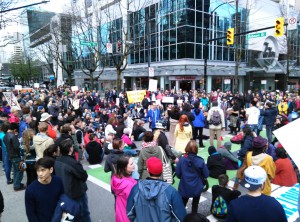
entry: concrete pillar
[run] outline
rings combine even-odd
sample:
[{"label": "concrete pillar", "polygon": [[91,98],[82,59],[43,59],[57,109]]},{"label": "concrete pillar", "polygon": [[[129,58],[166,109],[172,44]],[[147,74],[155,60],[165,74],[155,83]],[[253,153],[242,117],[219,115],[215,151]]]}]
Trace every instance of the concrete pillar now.
[{"label": "concrete pillar", "polygon": [[164,76],[160,76],[160,89],[166,90],[165,89],[165,77]]},{"label": "concrete pillar", "polygon": [[239,92],[244,92],[244,76],[240,77],[239,78]]},{"label": "concrete pillar", "polygon": [[176,80],[176,89],[177,93],[179,89],[179,82],[180,81]]},{"label": "concrete pillar", "polygon": [[206,91],[207,92],[211,92],[212,88],[212,76],[207,76]]},{"label": "concrete pillar", "polygon": [[196,81],[194,79],[192,82],[191,89],[194,90],[195,90],[195,85]]},{"label": "concrete pillar", "polygon": [[131,84],[131,88],[133,91],[135,86],[138,87],[136,84],[136,77],[130,77],[132,78]]}]

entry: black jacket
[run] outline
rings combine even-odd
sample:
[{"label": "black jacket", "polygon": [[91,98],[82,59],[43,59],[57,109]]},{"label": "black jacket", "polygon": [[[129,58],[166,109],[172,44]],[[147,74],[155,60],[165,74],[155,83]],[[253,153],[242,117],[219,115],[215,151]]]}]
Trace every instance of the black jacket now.
[{"label": "black jacket", "polygon": [[274,124],[276,120],[277,113],[277,109],[275,108],[268,108],[261,112],[261,115],[264,116],[265,125],[268,126],[274,126]]},{"label": "black jacket", "polygon": [[102,159],[101,157],[103,152],[103,150],[101,144],[95,141],[90,141],[86,146],[86,152],[88,153],[89,157],[88,162],[91,164],[97,164],[101,163]]},{"label": "black jacket", "polygon": [[126,128],[125,124],[119,124],[116,128],[116,132],[115,139],[120,139],[121,138],[123,134],[123,130]]},{"label": "black jacket", "polygon": [[209,176],[214,178],[218,178],[218,176],[222,174],[226,174],[226,167],[222,157],[221,154],[217,153],[210,155],[207,160],[207,166],[209,170]]},{"label": "black jacket", "polygon": [[55,172],[57,176],[60,176],[63,182],[65,194],[71,198],[73,199],[77,199],[82,197],[86,192],[88,188],[86,183],[88,176],[87,172],[84,170],[82,164],[74,159],[72,156],[61,156],[56,158],[55,165]]},{"label": "black jacket", "polygon": [[141,133],[146,132],[146,129],[141,126],[137,126],[135,129],[134,128],[132,133],[134,136],[134,140],[137,141],[138,141],[138,138]]},{"label": "black jacket", "polygon": [[113,149],[115,150],[111,150],[111,152],[107,157],[105,161],[104,171],[106,172],[110,172],[111,170],[112,174],[111,174],[112,176],[115,172],[116,167],[118,159],[124,155],[124,152],[119,150]]},{"label": "black jacket", "polygon": [[18,138],[15,134],[11,132],[7,132],[3,140],[3,141],[7,148],[7,151],[9,159],[16,158],[16,157],[20,157],[20,144]]},{"label": "black jacket", "polygon": [[60,137],[56,139],[58,140],[55,141],[55,144],[59,146],[61,143],[62,142],[67,139],[71,139],[74,145],[74,142],[72,136],[71,136],[68,134],[62,133]]},{"label": "black jacket", "polygon": [[176,158],[176,157],[173,153],[170,146],[169,147],[168,139],[165,134],[165,133],[161,131],[160,134],[157,139],[157,145],[162,147],[166,154],[169,159],[175,160]]}]

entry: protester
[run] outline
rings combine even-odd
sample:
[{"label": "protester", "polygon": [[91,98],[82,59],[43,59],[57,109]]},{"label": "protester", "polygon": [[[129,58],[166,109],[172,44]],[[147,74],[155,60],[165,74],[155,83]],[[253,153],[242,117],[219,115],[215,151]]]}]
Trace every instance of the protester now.
[{"label": "protester", "polygon": [[9,122],[7,121],[3,123],[2,123],[1,127],[0,136],[2,151],[2,159],[5,173],[6,179],[6,183],[8,184],[12,184],[13,182],[13,180],[11,178],[11,172],[12,164],[10,160],[7,152],[7,148],[4,142],[4,138],[9,128]]},{"label": "protester", "polygon": [[[176,175],[180,180],[179,184],[178,191],[182,198],[184,204],[186,207],[189,198],[193,197],[192,206],[192,213],[198,213],[198,206],[201,194],[203,187],[202,177],[206,178],[210,175],[207,167],[204,161],[201,157],[197,156],[198,148],[195,140],[191,140],[186,146],[185,150],[185,154],[179,158],[179,162],[176,165]],[[190,179],[193,178],[193,180]]]},{"label": "protester", "polygon": [[125,143],[120,139],[114,139],[112,143],[112,148],[113,148],[106,158],[105,162],[104,171],[105,172],[111,172],[111,176],[115,174],[116,172],[116,166],[118,159],[125,155],[124,151],[123,151]]},{"label": "protester", "polygon": [[139,180],[137,184],[133,187],[128,198],[126,210],[129,220],[138,222],[141,221],[145,222],[160,221],[170,221],[175,220],[182,221],[186,215],[186,211],[179,194],[172,186],[161,180],[160,180],[162,172],[162,162],[159,158],[155,157],[150,157],[146,163],[148,173],[150,177],[143,180]]},{"label": "protester", "polygon": [[48,136],[48,127],[47,123],[43,122],[40,122],[38,127],[39,133],[33,137],[33,144],[35,148],[37,159],[42,158],[44,150],[48,148],[48,147],[54,143],[54,140]]},{"label": "protester", "polygon": [[140,120],[135,120],[133,127],[132,135],[134,136],[134,140],[137,141],[141,141],[143,137],[145,132],[146,132],[146,129],[142,126],[144,126],[144,122]]},{"label": "protester", "polygon": [[226,174],[226,167],[221,154],[219,154],[214,146],[210,146],[208,149],[209,156],[207,160],[207,165],[209,172],[209,176],[216,179],[222,174]]},{"label": "protester", "polygon": [[241,165],[241,161],[231,152],[231,149],[232,143],[228,141],[229,142],[225,142],[224,145],[216,149],[218,153],[222,155],[223,159],[223,161],[225,164],[227,170],[236,170]]},{"label": "protester", "polygon": [[274,197],[270,197],[263,194],[261,190],[264,190],[265,183],[267,179],[267,174],[263,168],[259,166],[249,166],[245,171],[245,179],[241,183],[242,186],[248,190],[247,195],[244,195],[236,199],[231,201],[228,208],[228,212],[226,220],[228,222],[242,221],[243,222],[263,221],[282,222],[287,222],[287,219],[284,210],[282,206]]},{"label": "protester", "polygon": [[86,146],[84,153],[86,160],[91,164],[99,164],[102,162],[104,154],[104,152],[100,143],[97,142],[97,139],[96,134],[92,133],[90,134],[89,135],[89,139],[90,141]]},{"label": "protester", "polygon": [[116,170],[116,174],[113,175],[111,179],[111,187],[116,197],[116,222],[123,222],[130,221],[127,216],[126,212],[127,200],[129,195],[132,188],[132,187],[138,182],[131,177],[131,176],[135,169],[135,166],[133,158],[128,156],[123,156],[117,160]]},{"label": "protester", "polygon": [[178,123],[180,116],[180,111],[179,107],[174,105],[168,112],[169,120],[170,124],[169,135],[169,143],[171,147],[175,147],[175,130],[176,126]]},{"label": "protester", "polygon": [[193,122],[194,127],[193,134],[193,140],[199,139],[199,147],[204,148],[202,147],[206,147],[203,144],[203,129],[205,125],[204,120],[205,122],[205,117],[202,111],[199,107],[199,102],[195,102],[194,105],[194,109],[192,112],[195,118],[195,119]]},{"label": "protester", "polygon": [[184,115],[181,115],[177,125],[176,126],[174,134],[175,136],[175,147],[174,147],[176,150],[181,152],[184,153],[185,147],[192,137],[192,127],[189,122],[187,115],[183,114]]},{"label": "protester", "polygon": [[238,153],[238,156],[239,160],[243,162],[246,154],[247,152],[252,150],[252,143],[254,138],[254,134],[250,126],[246,125],[245,126],[243,129],[243,138],[241,142],[241,147]]},{"label": "protester", "polygon": [[47,128],[47,133],[49,136],[50,137],[54,140],[56,140],[57,135],[57,131],[58,127],[57,125],[55,126],[53,126],[52,122],[51,124],[51,119],[52,115],[50,115],[47,113],[43,113],[41,116],[40,122],[44,122],[47,123],[48,129]]}]

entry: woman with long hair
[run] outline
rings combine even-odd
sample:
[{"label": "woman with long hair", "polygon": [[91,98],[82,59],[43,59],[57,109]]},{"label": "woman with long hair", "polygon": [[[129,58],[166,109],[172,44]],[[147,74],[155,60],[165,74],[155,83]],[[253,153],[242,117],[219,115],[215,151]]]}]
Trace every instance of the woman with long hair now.
[{"label": "woman with long hair", "polygon": [[180,116],[178,123],[176,126],[174,134],[175,136],[175,148],[177,151],[181,151],[183,154],[187,144],[190,140],[192,137],[192,127],[189,122],[187,115],[184,114]]},{"label": "woman with long hair", "polygon": [[35,148],[33,145],[33,138],[35,135],[35,131],[31,129],[28,129],[24,131],[22,135],[22,139],[21,154],[23,150],[23,154],[25,161],[27,168],[26,166],[27,182],[27,187],[37,178],[36,169],[35,171],[36,155]]},{"label": "woman with long hair", "polygon": [[175,145],[175,138],[174,134],[176,126],[180,117],[180,108],[177,106],[173,106],[168,112],[169,119],[170,123],[169,136],[169,142],[170,146],[174,147]]},{"label": "woman with long hair", "polygon": [[192,213],[197,213],[198,209],[198,206],[202,190],[203,190],[203,185],[201,177],[206,178],[210,175],[207,167],[204,161],[201,157],[197,156],[198,150],[197,144],[195,140],[190,140],[187,144],[185,148],[185,154],[181,157],[180,157],[179,161],[176,166],[176,175],[180,180],[179,184],[178,191],[182,198],[185,207],[189,198],[193,197],[192,206]]},{"label": "woman with long hair", "polygon": [[137,182],[137,181],[132,178],[132,174],[135,170],[135,166],[133,158],[128,156],[122,156],[122,157],[118,159],[116,166],[116,173],[112,176],[111,183],[111,187],[116,197],[116,206],[115,210],[116,214],[115,216],[116,218],[116,222],[125,222],[130,221],[127,216],[126,212],[127,200],[132,188]]}]

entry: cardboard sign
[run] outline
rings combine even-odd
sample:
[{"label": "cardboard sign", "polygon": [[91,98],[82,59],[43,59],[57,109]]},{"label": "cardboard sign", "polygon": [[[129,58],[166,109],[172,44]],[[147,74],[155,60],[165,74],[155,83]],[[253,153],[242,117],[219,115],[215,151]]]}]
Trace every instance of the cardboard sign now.
[{"label": "cardboard sign", "polygon": [[22,90],[22,85],[15,85],[15,90]]},{"label": "cardboard sign", "polygon": [[4,95],[6,100],[11,108],[15,108],[21,110],[21,109],[16,97],[15,96],[12,92],[3,92]]},{"label": "cardboard sign", "polygon": [[40,84],[38,83],[34,83],[34,88],[39,88],[40,86]]},{"label": "cardboard sign", "polygon": [[143,101],[145,94],[146,96],[146,90],[138,90],[134,91],[127,91],[127,95],[128,101],[129,103],[133,103],[142,102],[142,99]]},{"label": "cardboard sign", "polygon": [[157,82],[159,81],[152,79],[151,80],[150,78],[149,83],[148,91],[152,92],[156,92],[157,90]]},{"label": "cardboard sign", "polygon": [[71,90],[74,92],[75,91],[79,91],[79,90],[78,86],[71,86]]},{"label": "cardboard sign", "polygon": [[173,104],[174,102],[174,97],[168,97],[164,96],[161,102],[164,103],[168,103]]}]

